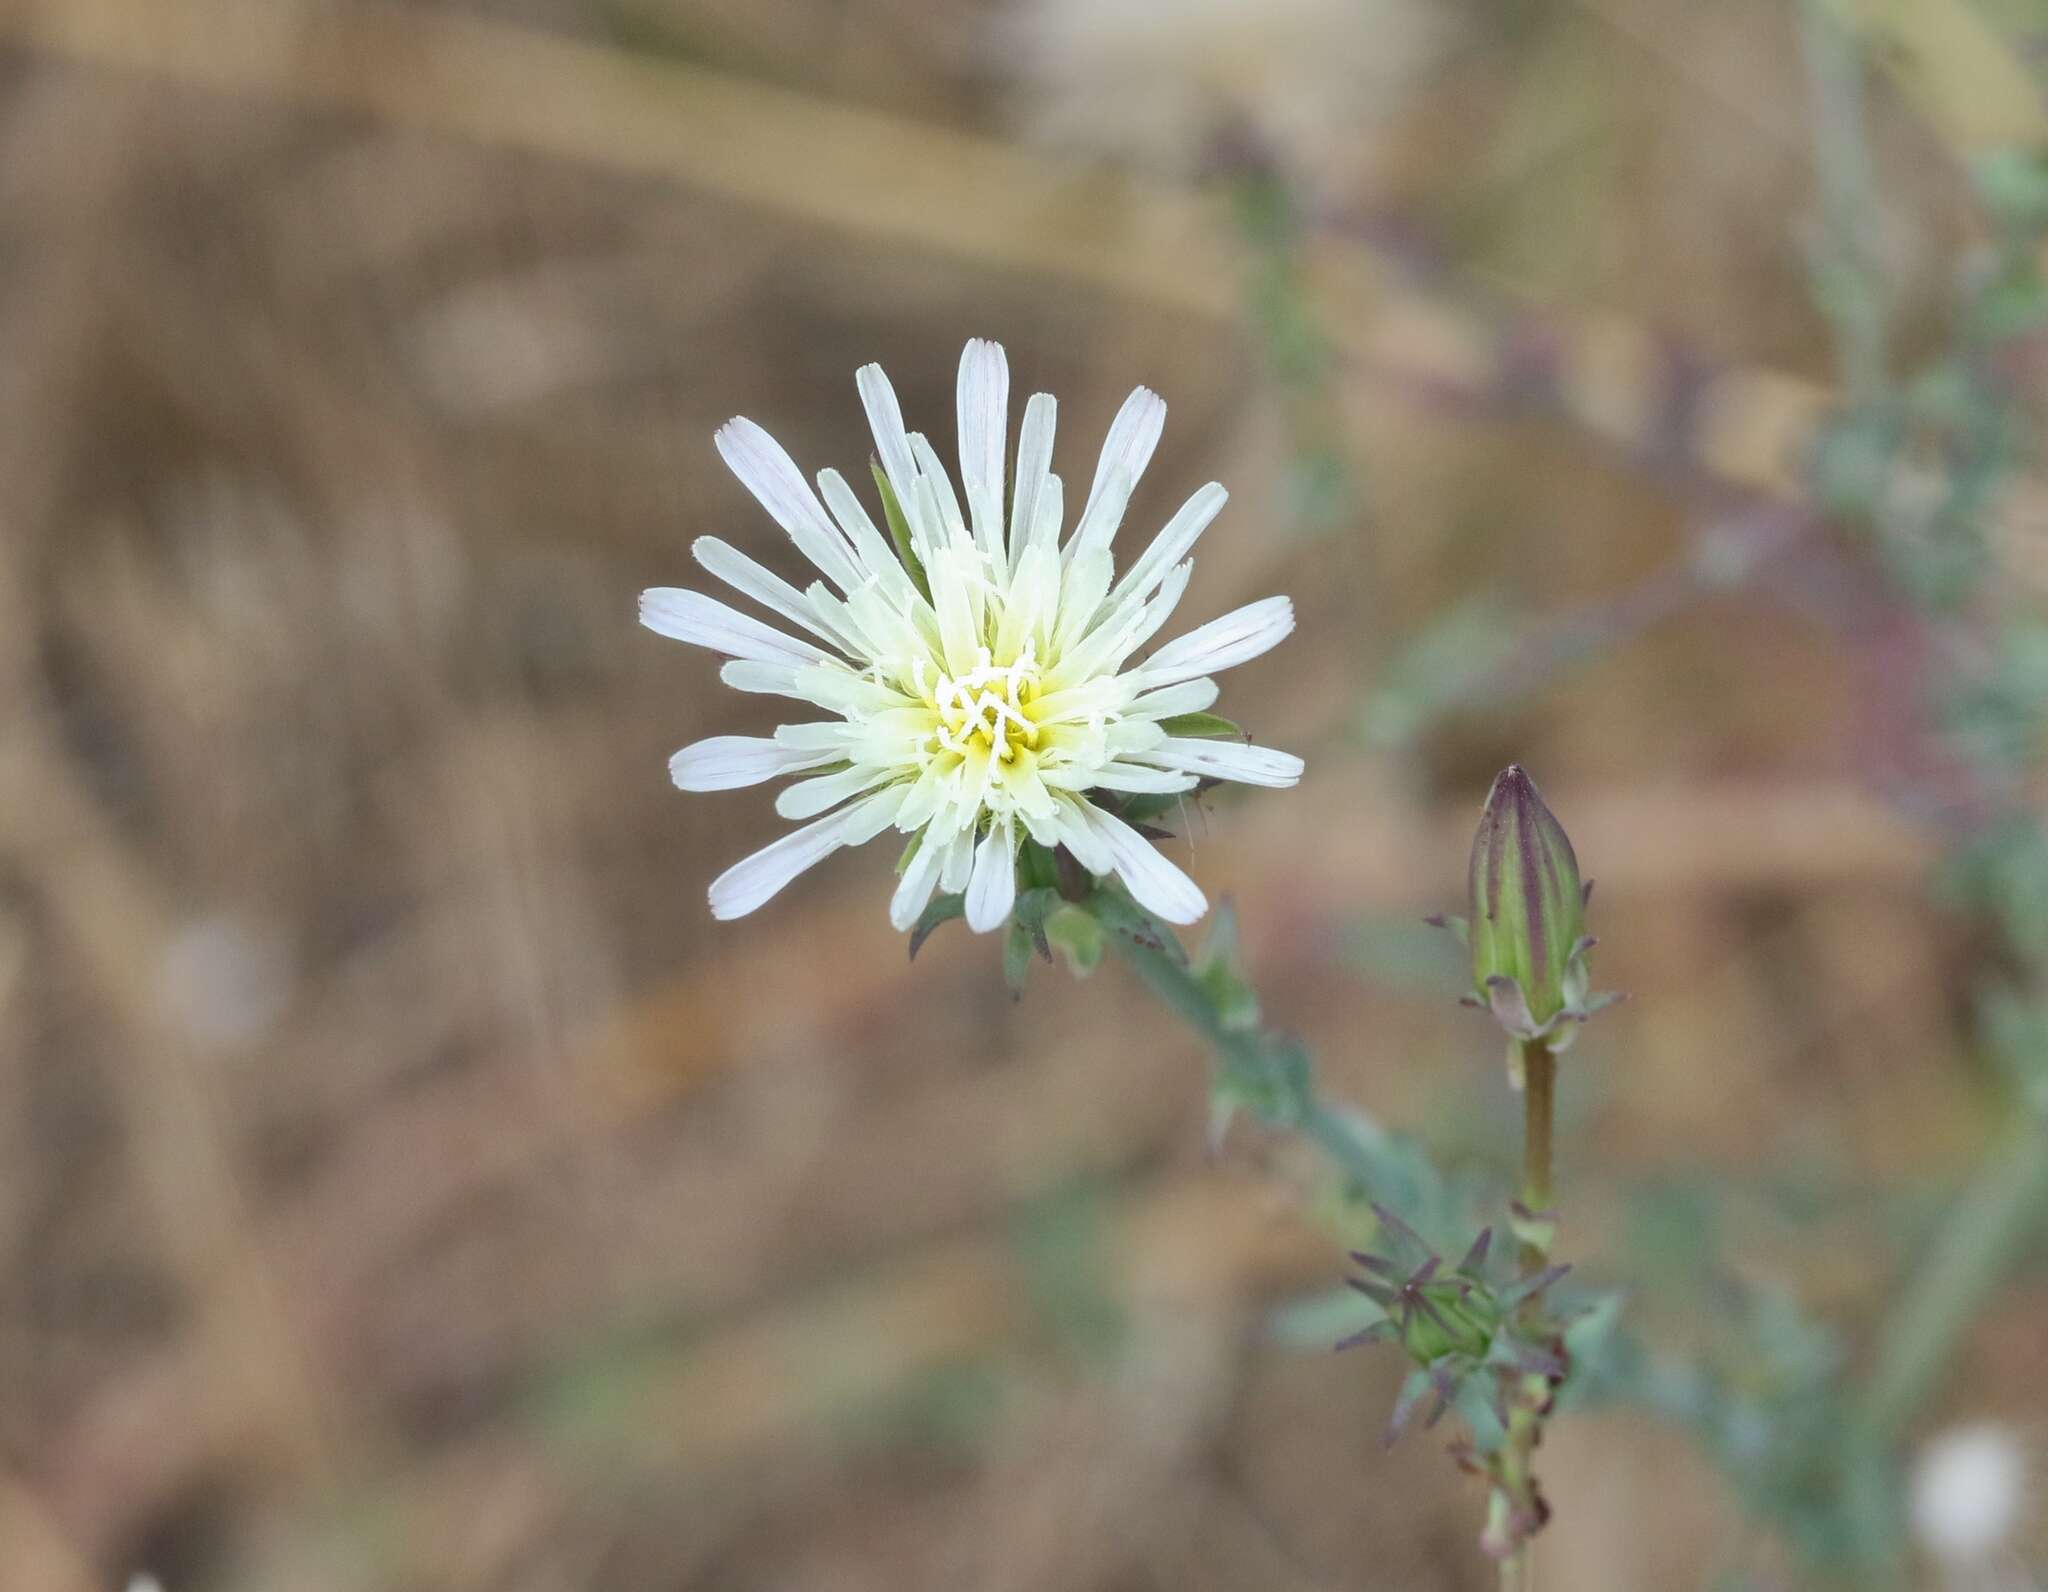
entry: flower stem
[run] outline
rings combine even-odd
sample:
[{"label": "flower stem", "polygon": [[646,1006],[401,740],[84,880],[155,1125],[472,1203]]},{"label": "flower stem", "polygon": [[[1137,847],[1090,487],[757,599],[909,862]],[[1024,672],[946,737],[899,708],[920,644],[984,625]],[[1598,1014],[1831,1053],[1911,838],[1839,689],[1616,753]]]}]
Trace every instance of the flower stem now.
[{"label": "flower stem", "polygon": [[[1525,1276],[1536,1274],[1548,1264],[1551,1227],[1556,1056],[1543,1041],[1523,1041],[1520,1054],[1524,1103],[1524,1159],[1520,1201],[1529,1218],[1519,1223],[1521,1269]],[[1542,1513],[1532,1465],[1551,1391],[1543,1378],[1524,1378],[1512,1405],[1500,1474],[1510,1509],[1525,1522],[1517,1528],[1518,1547],[1499,1564],[1502,1592],[1533,1592],[1535,1577],[1533,1546],[1526,1534],[1541,1523]],[[1540,1316],[1541,1304],[1533,1297],[1522,1306],[1527,1320]]]},{"label": "flower stem", "polygon": [[[1525,1111],[1524,1134],[1524,1159],[1521,1201],[1533,1217],[1543,1218],[1552,1208],[1554,1099],[1557,1063],[1555,1054],[1542,1041],[1525,1041],[1522,1047]],[[1547,1264],[1548,1244],[1525,1236],[1521,1251],[1523,1274],[1533,1274]]]},{"label": "flower stem", "polygon": [[[1219,960],[1213,953],[1219,928],[1227,945],[1231,931],[1227,922],[1215,930],[1201,960],[1191,960],[1166,929],[1140,936],[1112,933],[1107,940],[1162,1002],[1208,1042],[1216,1055],[1218,1096],[1232,1109],[1245,1108],[1270,1127],[1299,1134],[1322,1151],[1345,1180],[1366,1194],[1403,1170],[1392,1137],[1364,1115],[1335,1107],[1318,1096],[1305,1050],[1259,1021],[1255,999],[1227,954]],[[1500,1562],[1501,1588],[1533,1592],[1535,1574],[1527,1539],[1543,1522],[1545,1510],[1533,1471],[1534,1456],[1555,1390],[1546,1374],[1505,1370],[1506,1441],[1493,1458],[1486,1541],[1493,1552],[1514,1548]],[[1556,1057],[1541,1041],[1524,1044],[1525,1157],[1516,1227],[1524,1276],[1545,1270],[1551,1245],[1552,1155]],[[1529,1322],[1542,1321],[1541,1300],[1533,1293],[1522,1307]]]}]

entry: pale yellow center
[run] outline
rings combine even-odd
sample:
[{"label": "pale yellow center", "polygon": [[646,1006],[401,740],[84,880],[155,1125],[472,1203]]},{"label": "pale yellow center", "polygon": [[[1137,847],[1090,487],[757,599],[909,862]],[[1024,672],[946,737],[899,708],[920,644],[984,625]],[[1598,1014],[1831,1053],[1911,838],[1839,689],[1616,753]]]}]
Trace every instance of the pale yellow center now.
[{"label": "pale yellow center", "polygon": [[939,746],[963,756],[978,748],[1002,762],[1012,761],[1020,748],[1036,748],[1040,734],[1032,709],[1040,691],[1040,673],[1029,645],[1015,661],[1004,666],[991,662],[986,648],[974,667],[957,675],[939,677],[926,698],[938,716],[934,734]]}]

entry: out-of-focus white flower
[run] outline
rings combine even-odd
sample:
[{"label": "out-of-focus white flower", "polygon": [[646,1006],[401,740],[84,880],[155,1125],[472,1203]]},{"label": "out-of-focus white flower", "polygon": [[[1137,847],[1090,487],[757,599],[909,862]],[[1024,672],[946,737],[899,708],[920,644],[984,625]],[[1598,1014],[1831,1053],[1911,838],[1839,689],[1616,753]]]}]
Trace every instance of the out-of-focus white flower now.
[{"label": "out-of-focus white flower", "polygon": [[166,946],[158,970],[158,989],[164,1005],[192,1037],[207,1045],[232,1048],[250,1044],[275,1025],[289,1004],[293,973],[278,936],[237,915],[224,913],[199,918],[181,925]]},{"label": "out-of-focus white flower", "polygon": [[2024,1443],[2008,1428],[1990,1421],[1951,1428],[1926,1443],[1914,1467],[1911,1496],[1912,1519],[1916,1537],[1930,1556],[1955,1569],[1982,1565],[2006,1547],[2022,1524],[2026,1508],[2029,1465]]},{"label": "out-of-focus white flower", "polygon": [[1056,401],[1041,393],[1026,404],[1006,516],[1008,366],[1000,345],[976,339],[962,354],[957,399],[962,495],[925,437],[906,431],[894,391],[876,364],[856,376],[888,485],[905,523],[910,558],[901,557],[836,470],[819,474],[823,507],[785,452],[758,424],[735,418],[716,437],[724,459],[823,576],[801,592],[720,539],[701,537],[692,549],[702,567],[803,633],[795,636],[695,591],[661,587],[642,594],[640,620],[658,633],[727,654],[721,677],[732,688],[793,698],[831,716],[780,727],[771,738],[720,736],[686,747],[670,761],[677,786],[712,791],[803,773],[776,801],[782,817],[811,821],[726,871],[709,888],[714,917],[748,914],[837,848],[866,841],[890,826],[914,837],[889,914],[898,929],[913,926],[936,890],[965,893],[966,920],[979,932],[1002,925],[1015,903],[1015,852],[1025,836],[1068,852],[1094,875],[1116,875],[1141,905],[1171,923],[1195,922],[1208,906],[1197,885],[1089,793],[1174,793],[1208,777],[1276,787],[1297,782],[1301,759],[1261,747],[1170,734],[1165,722],[1209,708],[1219,693],[1210,675],[1263,654],[1294,628],[1289,599],[1268,597],[1200,627],[1126,667],[1171,616],[1192,571],[1187,555],[1228,496],[1216,483],[1199,489],[1118,579],[1110,549],[1126,505],[1162,431],[1165,403],[1146,388],[1133,392],[1112,424],[1083,507],[1064,543],[1062,480],[1051,472]]},{"label": "out-of-focus white flower", "polygon": [[1463,31],[1460,9],[1452,0],[1014,0],[998,23],[996,65],[1018,82],[1025,132],[1042,141],[1185,176],[1211,159],[1219,136],[1249,133],[1297,180],[1321,187],[1336,184],[1362,155],[1368,131],[1394,108],[1413,83],[1442,60]]}]

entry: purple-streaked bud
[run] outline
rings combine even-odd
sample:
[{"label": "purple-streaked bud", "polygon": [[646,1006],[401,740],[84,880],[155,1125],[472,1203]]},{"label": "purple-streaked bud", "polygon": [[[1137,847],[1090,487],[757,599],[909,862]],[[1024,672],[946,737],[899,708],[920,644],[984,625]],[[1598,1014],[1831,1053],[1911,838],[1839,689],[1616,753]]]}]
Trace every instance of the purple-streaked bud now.
[{"label": "purple-streaked bud", "polygon": [[1522,767],[1512,764],[1495,779],[1481,815],[1469,865],[1470,918],[1466,930],[1477,996],[1513,1036],[1524,1040],[1549,1039],[1552,1048],[1562,1048],[1572,1025],[1590,1015],[1584,954],[1593,942],[1583,934],[1586,894],[1571,841]]}]

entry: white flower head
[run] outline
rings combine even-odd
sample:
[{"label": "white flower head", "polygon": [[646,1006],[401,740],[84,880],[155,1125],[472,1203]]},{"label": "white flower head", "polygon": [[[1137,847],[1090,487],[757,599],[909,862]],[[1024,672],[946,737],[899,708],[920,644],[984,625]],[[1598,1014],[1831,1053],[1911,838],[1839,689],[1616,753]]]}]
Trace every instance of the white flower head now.
[{"label": "white flower head", "polygon": [[2016,1433],[1999,1423],[1986,1421],[1954,1427],[1937,1434],[1925,1444],[1913,1468],[1910,1515],[1922,1547],[1935,1559],[1952,1567],[1982,1564],[2000,1552],[2021,1527],[2027,1506],[2029,1463],[2025,1447]]},{"label": "white flower head", "polygon": [[1184,792],[1206,778],[1280,787],[1297,782],[1301,759],[1255,746],[1172,734],[1171,720],[1207,709],[1219,694],[1209,675],[1263,654],[1294,628],[1289,599],[1268,597],[1206,624],[1131,663],[1171,616],[1192,571],[1187,556],[1228,496],[1216,483],[1199,489],[1120,576],[1111,552],[1124,509],[1160,437],[1166,405],[1148,389],[1135,390],[1113,421],[1086,498],[1063,540],[1064,489],[1051,468],[1056,401],[1040,393],[1025,405],[1013,485],[1005,498],[1009,372],[1001,346],[979,339],[966,345],[958,378],[959,493],[929,441],[906,430],[893,389],[876,364],[856,376],[908,554],[901,555],[837,471],[822,471],[816,496],[783,449],[758,424],[735,418],[716,435],[723,458],[819,573],[801,592],[722,540],[703,536],[692,549],[701,566],[800,633],[780,629],[694,590],[656,587],[641,595],[640,621],[658,633],[728,655],[720,677],[735,689],[793,698],[827,716],[780,726],[772,737],[715,736],[676,753],[669,770],[680,789],[716,791],[802,773],[775,803],[783,817],[810,821],[722,873],[708,891],[715,918],[751,913],[824,856],[893,828],[914,837],[889,912],[899,930],[914,925],[936,891],[964,892],[966,920],[978,932],[1003,925],[1016,899],[1015,853],[1026,838],[1068,853],[1093,875],[1116,875],[1144,908],[1170,923],[1196,922],[1208,907],[1200,888],[1109,807],[1128,794]]}]

